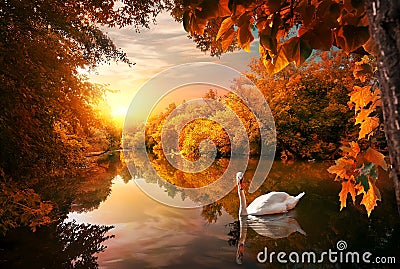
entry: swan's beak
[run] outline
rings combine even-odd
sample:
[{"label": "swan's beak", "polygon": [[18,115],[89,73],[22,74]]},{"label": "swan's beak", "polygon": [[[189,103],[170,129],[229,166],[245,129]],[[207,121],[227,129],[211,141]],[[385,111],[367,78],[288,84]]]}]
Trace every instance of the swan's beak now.
[{"label": "swan's beak", "polygon": [[237,185],[241,188],[239,189],[243,189],[243,182],[242,184],[243,180],[243,172],[238,172],[236,175],[236,179]]}]

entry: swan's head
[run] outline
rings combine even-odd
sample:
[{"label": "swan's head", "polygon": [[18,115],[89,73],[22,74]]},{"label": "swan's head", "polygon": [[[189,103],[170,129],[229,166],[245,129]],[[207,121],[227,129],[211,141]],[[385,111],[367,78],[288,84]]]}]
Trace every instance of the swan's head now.
[{"label": "swan's head", "polygon": [[236,177],[236,182],[237,184],[242,183],[243,179],[243,177],[244,173],[242,172],[237,172]]},{"label": "swan's head", "polygon": [[244,173],[242,172],[237,172],[236,177],[236,184],[241,188],[239,189],[243,189],[243,183],[242,185],[243,180],[243,177]]}]

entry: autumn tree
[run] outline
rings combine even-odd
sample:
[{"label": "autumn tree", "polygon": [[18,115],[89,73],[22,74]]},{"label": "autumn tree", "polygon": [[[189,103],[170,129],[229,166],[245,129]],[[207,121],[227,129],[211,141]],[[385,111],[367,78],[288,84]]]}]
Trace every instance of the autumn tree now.
[{"label": "autumn tree", "polygon": [[[331,159],[338,156],[339,149],[344,141],[352,141],[358,137],[358,129],[355,125],[354,113],[348,106],[349,99],[348,95],[355,85],[362,86],[366,85],[370,82],[354,80],[353,71],[359,58],[354,56],[348,56],[342,51],[315,53],[314,57],[299,67],[292,65],[274,75],[269,74],[261,61],[254,59],[250,66],[252,70],[247,75],[264,94],[273,114],[277,131],[278,155],[280,150],[283,157],[292,156],[298,159]],[[379,143],[378,148],[385,149],[385,141],[380,132],[375,143]]]},{"label": "autumn tree", "polygon": [[370,0],[366,0],[365,3],[370,25],[369,24],[370,32],[377,45],[377,51],[379,78],[385,126],[385,132],[389,147],[389,154],[392,167],[391,176],[395,186],[399,212],[400,212],[400,124],[400,104],[398,101],[400,97],[400,23],[399,19],[400,15],[400,2],[395,0],[382,1]]},{"label": "autumn tree", "polygon": [[[244,152],[248,141],[250,149],[249,154],[254,155],[260,154],[261,148],[261,141],[259,127],[259,123],[250,109],[233,91],[222,96],[218,96],[216,90],[210,90],[205,94],[203,99],[207,104],[207,100],[218,101],[222,106],[205,105],[201,106],[189,103],[183,104],[177,107],[175,104],[171,104],[162,112],[151,116],[146,124],[146,134],[145,136],[146,146],[149,152],[158,155],[162,155],[163,148],[161,136],[164,132],[164,141],[172,145],[175,141],[179,141],[180,153],[189,159],[196,160],[201,154],[202,149],[199,147],[202,141],[206,139],[213,141],[217,150],[217,157],[227,157],[232,155],[231,148],[233,142],[237,148],[235,153]],[[230,87],[235,87],[237,91],[246,91],[245,87],[240,80],[235,80]],[[126,140],[129,145],[138,145],[135,142],[135,135],[130,131]],[[265,139],[265,147],[271,146],[274,140],[271,133],[270,139]],[[182,123],[187,123],[182,130],[179,129]],[[203,148],[204,153],[211,151],[211,149]],[[231,116],[233,112],[241,122]],[[261,103],[250,100],[256,105],[262,105]],[[247,97],[251,98],[250,92]],[[233,138],[231,142],[229,135]]]},{"label": "autumn tree", "polygon": [[393,0],[387,1],[383,5],[378,1],[371,0],[359,1],[320,0],[310,1],[302,0],[294,1],[280,0],[260,1],[256,0],[250,1],[235,0],[231,1],[223,0],[206,0],[202,1],[189,1],[184,6],[183,23],[186,30],[192,35],[201,35],[207,27],[209,21],[218,18],[224,18],[215,39],[228,43],[234,42],[236,36],[238,45],[245,50],[249,50],[250,44],[254,39],[253,29],[257,30],[260,42],[259,47],[260,57],[268,71],[272,74],[279,72],[293,61],[297,66],[305,62],[310,56],[313,50],[329,50],[334,46],[343,50],[347,53],[353,53],[378,55],[378,65],[380,69],[380,80],[383,87],[382,96],[386,135],[388,142],[391,162],[393,167],[391,175],[395,186],[400,209],[400,156],[398,144],[400,133],[398,113],[400,108],[397,100],[400,95],[398,79],[400,53],[398,41],[399,34],[399,3]]},{"label": "autumn tree", "polygon": [[[88,82],[86,77],[78,71],[84,68],[94,68],[98,63],[114,60],[132,64],[126,56],[99,27],[111,27],[132,25],[137,29],[147,26],[161,10],[170,8],[170,1],[79,1],[75,0],[59,1],[49,1],[6,0],[0,2],[0,172],[1,188],[0,203],[9,207],[0,212],[2,221],[8,220],[6,228],[37,223],[41,223],[38,216],[46,215],[51,210],[47,202],[41,201],[56,196],[57,191],[46,193],[50,186],[59,186],[58,182],[71,183],[71,178],[88,165],[86,156],[93,150],[106,148],[110,144],[115,145],[117,133],[110,124],[104,121],[98,111],[97,106],[104,96],[105,88]],[[9,212],[25,212],[26,218],[22,219]],[[97,142],[94,136],[100,138]]]}]

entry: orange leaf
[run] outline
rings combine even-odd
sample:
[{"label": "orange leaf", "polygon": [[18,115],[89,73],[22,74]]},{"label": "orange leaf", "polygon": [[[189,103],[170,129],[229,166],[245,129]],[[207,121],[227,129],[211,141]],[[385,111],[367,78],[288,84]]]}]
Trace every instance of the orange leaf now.
[{"label": "orange leaf", "polygon": [[357,114],[355,118],[356,120],[355,125],[356,125],[365,121],[366,120],[368,120],[368,116],[375,110],[375,106],[371,106],[370,108],[366,109],[361,109]]},{"label": "orange leaf", "polygon": [[[231,11],[229,9],[228,4],[229,0],[220,0],[216,1],[214,0],[211,0],[207,1],[201,1],[200,5],[199,5],[197,10],[198,12],[198,16],[202,18],[203,19],[208,20],[212,18],[219,17],[224,17],[229,16],[231,15]],[[217,2],[218,4],[215,3]]]},{"label": "orange leaf", "polygon": [[315,10],[315,6],[313,5],[308,5],[306,1],[302,1],[298,6],[296,9],[296,10],[300,15],[302,19],[303,24],[306,28],[309,25],[313,18]]},{"label": "orange leaf", "polygon": [[276,38],[271,35],[267,33],[269,31],[265,30],[259,33],[260,43],[268,52],[268,54],[272,57],[276,57],[277,55],[277,42]]},{"label": "orange leaf", "polygon": [[353,141],[349,143],[350,145],[350,147],[342,146],[340,149],[343,151],[348,153],[348,157],[349,156],[355,159],[359,153],[360,152],[360,148],[358,143]]},{"label": "orange leaf", "polygon": [[338,178],[347,179],[349,180],[353,178],[352,172],[353,174],[354,172],[354,161],[353,159],[339,158],[339,159],[335,161],[335,165],[330,166],[327,170],[329,173],[336,174],[336,176],[335,180]]},{"label": "orange leaf", "polygon": [[377,204],[378,203],[376,202],[381,200],[381,196],[378,188],[374,184],[369,181],[369,188],[367,192],[368,193],[363,192],[363,198],[361,202],[362,205],[364,205],[367,211],[369,217],[372,211]]},{"label": "orange leaf", "polygon": [[324,24],[330,28],[335,28],[338,24],[337,20],[340,14],[340,5],[337,3],[331,0],[323,0],[321,1],[320,1],[317,7],[316,14],[315,14],[318,19],[323,19],[324,23],[321,24]]},{"label": "orange leaf", "polygon": [[358,27],[353,25],[345,25],[341,27],[340,27],[336,35],[338,45],[348,53],[349,53],[357,49],[368,41],[370,37],[369,33],[368,26],[362,26]]},{"label": "orange leaf", "polygon": [[353,201],[353,205],[355,203],[355,199],[356,193],[354,186],[350,181],[345,181],[343,182],[342,183],[342,188],[340,193],[339,194],[339,199],[341,203],[341,207],[340,210],[342,210],[345,206],[346,208],[346,203],[348,194],[349,192]]},{"label": "orange leaf", "polygon": [[230,27],[232,27],[234,23],[230,16],[223,21],[222,22],[219,30],[217,34],[216,39],[217,40],[230,29],[233,29]]},{"label": "orange leaf", "polygon": [[230,28],[223,36],[221,44],[222,45],[222,49],[225,53],[226,52],[233,40],[236,35],[236,33],[234,29],[232,28]]},{"label": "orange leaf", "polygon": [[238,27],[238,45],[243,49],[248,52],[250,51],[250,44],[254,39],[254,37],[251,31],[250,26],[250,22],[251,16],[246,13],[239,18]]},{"label": "orange leaf", "polygon": [[373,69],[371,63],[372,61],[370,57],[366,55],[364,55],[360,61],[356,62],[355,63],[355,67],[353,73],[354,77],[359,79],[363,82],[365,82],[366,78],[371,75],[373,75]]},{"label": "orange leaf", "polygon": [[369,139],[369,137],[373,135],[373,131],[379,126],[379,118],[375,116],[373,117],[369,117],[361,123],[359,135],[359,138],[357,139],[361,139],[367,136],[367,139]]},{"label": "orange leaf", "polygon": [[363,46],[364,49],[369,53],[374,56],[377,56],[379,52],[378,47],[376,43],[373,39],[372,36]]},{"label": "orange leaf", "polygon": [[369,102],[374,101],[374,96],[372,92],[371,91],[371,86],[363,86],[365,87],[354,86],[353,90],[354,91],[349,94],[350,96],[350,102],[353,102],[355,105],[356,112],[357,111],[364,107],[368,105]]},{"label": "orange leaf", "polygon": [[384,158],[386,157],[381,153],[370,147],[365,151],[364,158],[368,161],[380,166],[385,170],[389,169],[388,168],[387,164]]},{"label": "orange leaf", "polygon": [[183,18],[183,24],[185,31],[189,32],[192,35],[196,34],[201,35],[203,34],[207,23],[207,20],[198,16],[200,12],[196,10],[198,12],[187,11],[184,13]]},{"label": "orange leaf", "polygon": [[229,0],[219,0],[218,3],[218,12],[217,17],[223,17],[231,15],[231,12],[228,6],[229,2]]},{"label": "orange leaf", "polygon": [[270,59],[267,59],[263,58],[263,61],[264,65],[269,73],[269,74],[273,74],[277,73],[287,66],[289,63],[288,59],[287,59],[285,54],[282,49],[279,49],[278,52],[278,56],[274,58]]},{"label": "orange leaf", "polygon": [[348,13],[352,13],[353,11],[357,11],[355,12],[359,13],[364,10],[364,6],[362,1],[344,0],[343,3],[344,7],[347,11]]},{"label": "orange leaf", "polygon": [[310,55],[312,51],[312,50],[308,44],[298,37],[292,37],[292,38],[286,41],[282,46],[286,57],[290,62],[294,61],[296,64],[298,66],[305,62],[305,61]]}]

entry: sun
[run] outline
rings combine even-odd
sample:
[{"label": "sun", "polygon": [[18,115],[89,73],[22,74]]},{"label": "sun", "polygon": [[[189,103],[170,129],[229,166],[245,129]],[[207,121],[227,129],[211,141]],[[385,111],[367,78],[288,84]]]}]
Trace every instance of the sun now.
[{"label": "sun", "polygon": [[128,110],[128,107],[125,107],[121,106],[112,110],[111,114],[113,119],[115,123],[121,126],[123,125],[125,118],[126,115]]}]

